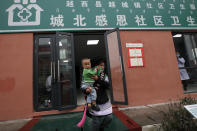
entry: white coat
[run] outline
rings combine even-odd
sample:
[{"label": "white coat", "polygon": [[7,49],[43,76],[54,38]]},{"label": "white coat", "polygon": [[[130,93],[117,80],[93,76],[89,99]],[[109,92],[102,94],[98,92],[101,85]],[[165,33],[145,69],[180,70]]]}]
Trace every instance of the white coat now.
[{"label": "white coat", "polygon": [[46,89],[48,92],[51,91],[51,84],[52,76],[51,75],[47,77],[45,85],[46,87]]},{"label": "white coat", "polygon": [[[181,80],[186,80],[190,79],[186,69],[179,69],[180,71],[180,76]],[[183,57],[179,57],[177,58],[178,62],[178,67],[180,68],[181,67],[185,67],[185,59]]]}]

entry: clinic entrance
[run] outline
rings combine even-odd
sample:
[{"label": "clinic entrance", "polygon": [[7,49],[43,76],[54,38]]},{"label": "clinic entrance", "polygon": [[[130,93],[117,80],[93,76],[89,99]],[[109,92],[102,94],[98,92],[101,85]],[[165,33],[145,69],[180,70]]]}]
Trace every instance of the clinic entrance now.
[{"label": "clinic entrance", "polygon": [[82,67],[81,66],[81,59],[86,58],[90,58],[92,63],[92,67],[97,65],[96,64],[99,59],[104,59],[106,62],[106,72],[109,77],[109,96],[111,99],[112,104],[128,104],[128,100],[127,95],[125,78],[124,73],[124,69],[122,57],[122,52],[119,33],[118,29],[106,32],[102,31],[98,32],[74,32],[70,33],[66,32],[59,32],[47,34],[35,34],[34,37],[35,41],[34,46],[34,107],[35,111],[58,110],[63,110],[68,109],[75,108],[79,105],[85,104],[84,95],[80,90],[81,76]]}]

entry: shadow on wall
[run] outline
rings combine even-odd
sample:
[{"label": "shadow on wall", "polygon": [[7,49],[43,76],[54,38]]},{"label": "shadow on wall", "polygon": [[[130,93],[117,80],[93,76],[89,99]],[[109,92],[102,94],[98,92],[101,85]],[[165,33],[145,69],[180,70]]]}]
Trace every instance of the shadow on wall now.
[{"label": "shadow on wall", "polygon": [[7,77],[6,79],[0,79],[0,93],[6,93],[12,91],[15,87],[15,79],[11,77]]}]

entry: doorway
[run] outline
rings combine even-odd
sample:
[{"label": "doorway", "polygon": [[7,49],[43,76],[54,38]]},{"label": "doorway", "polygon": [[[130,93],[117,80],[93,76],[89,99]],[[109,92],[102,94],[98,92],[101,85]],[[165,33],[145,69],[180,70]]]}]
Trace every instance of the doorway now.
[{"label": "doorway", "polygon": [[75,63],[76,77],[76,81],[77,99],[77,105],[81,105],[86,103],[85,102],[84,95],[80,89],[81,73],[82,73],[81,60],[84,58],[89,58],[91,61],[92,67],[96,66],[98,60],[102,59],[106,61],[106,51],[104,37],[104,32],[98,33],[92,33],[88,32],[90,33],[76,33],[74,34],[75,56]]},{"label": "doorway", "polygon": [[106,66],[107,74],[109,78],[109,85],[111,100],[112,104],[128,104],[128,101],[126,87],[126,82],[124,73],[124,69],[122,57],[122,52],[120,40],[120,34],[118,29],[107,32],[77,32],[71,33],[63,32],[59,32],[47,34],[35,34],[34,55],[34,107],[35,111],[58,110],[62,110],[67,109],[74,108],[85,103],[84,95],[80,89],[80,78],[82,70],[81,66],[81,62],[82,58],[90,58],[92,63],[92,67],[96,66],[97,61],[100,59],[106,60]]}]

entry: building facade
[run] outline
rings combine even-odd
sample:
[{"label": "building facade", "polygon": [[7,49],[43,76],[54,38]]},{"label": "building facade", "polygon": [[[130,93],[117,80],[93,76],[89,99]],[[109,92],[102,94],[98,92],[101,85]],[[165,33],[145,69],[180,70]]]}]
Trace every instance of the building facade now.
[{"label": "building facade", "polygon": [[[177,100],[188,95],[196,97],[197,85],[196,63],[197,57],[197,36],[196,32],[197,28],[197,2],[193,0],[162,0],[158,1],[152,0],[145,1],[141,0],[129,0],[121,1],[113,0],[109,1],[99,0],[84,1],[62,0],[57,1],[49,0],[14,0],[0,3],[1,8],[0,13],[2,18],[0,21],[0,57],[1,62],[0,67],[0,121],[18,119],[32,117],[40,115],[55,114],[83,110],[84,99],[83,95],[80,91],[80,80],[81,58],[89,57],[92,61],[92,65],[95,66],[97,60],[101,58],[106,60],[106,69],[110,82],[110,88],[109,93],[112,103],[120,107],[128,107],[152,104],[165,103],[171,101]],[[187,90],[184,90],[180,76],[183,68],[190,78],[185,80]],[[178,67],[176,52],[185,60],[184,67]]]}]

